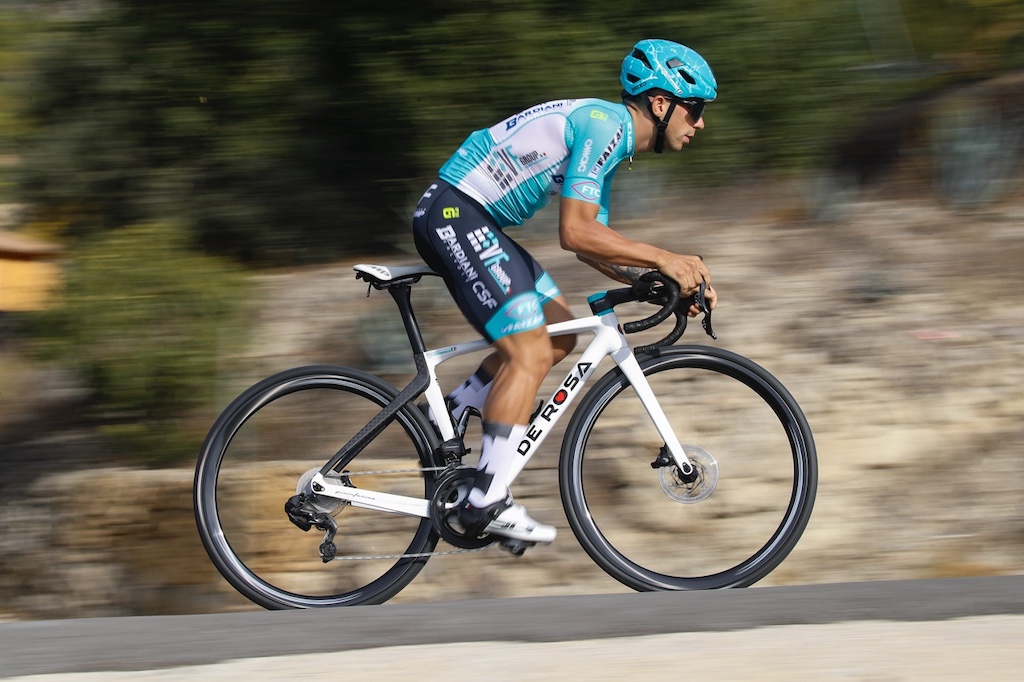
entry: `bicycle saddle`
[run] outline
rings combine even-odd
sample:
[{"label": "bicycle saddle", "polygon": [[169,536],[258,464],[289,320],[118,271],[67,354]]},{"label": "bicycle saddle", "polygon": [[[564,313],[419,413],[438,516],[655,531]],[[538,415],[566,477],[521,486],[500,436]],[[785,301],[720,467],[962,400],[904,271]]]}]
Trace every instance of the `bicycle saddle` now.
[{"label": "bicycle saddle", "polygon": [[377,284],[388,284],[403,281],[415,282],[425,275],[440,276],[425,264],[420,264],[408,266],[387,266],[363,263],[352,266],[357,273],[356,277]]}]

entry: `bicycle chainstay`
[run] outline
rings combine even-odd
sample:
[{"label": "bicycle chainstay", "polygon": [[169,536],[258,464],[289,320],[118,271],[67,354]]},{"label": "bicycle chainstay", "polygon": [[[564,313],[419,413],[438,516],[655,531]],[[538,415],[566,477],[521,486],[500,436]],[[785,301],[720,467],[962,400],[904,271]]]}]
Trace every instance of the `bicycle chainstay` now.
[{"label": "bicycle chainstay", "polygon": [[[331,558],[332,561],[351,561],[384,560],[411,558],[418,558],[480,552],[491,547],[491,545],[487,545],[478,548],[466,549],[459,548],[441,551],[395,554],[365,555],[336,555]],[[438,473],[446,471],[452,467],[424,467],[422,468],[415,468],[360,471],[356,472],[346,471],[338,474],[338,478],[348,478],[371,475],[406,474],[431,472]]]}]

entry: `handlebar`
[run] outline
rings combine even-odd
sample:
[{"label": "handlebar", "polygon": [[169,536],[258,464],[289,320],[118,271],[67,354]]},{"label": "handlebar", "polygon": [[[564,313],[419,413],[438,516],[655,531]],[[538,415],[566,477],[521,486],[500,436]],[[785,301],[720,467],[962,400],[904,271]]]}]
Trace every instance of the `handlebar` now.
[{"label": "handlebar", "polygon": [[649,329],[663,322],[671,315],[675,315],[676,321],[672,330],[661,340],[634,348],[634,353],[647,352],[676,343],[685,331],[690,307],[696,305],[703,314],[702,326],[706,334],[712,338],[717,339],[711,323],[711,309],[706,298],[707,283],[702,282],[697,292],[687,298],[681,298],[680,287],[675,281],[656,271],[643,274],[631,287],[608,291],[602,296],[591,300],[591,308],[595,314],[626,302],[647,302],[661,307],[651,316],[640,320],[624,323],[622,327],[624,333],[633,333]]},{"label": "handlebar", "polygon": [[630,287],[634,300],[662,306],[660,310],[647,318],[623,324],[623,331],[628,334],[646,330],[659,324],[668,318],[675,310],[679,304],[680,288],[675,282],[655,271],[646,273]]}]

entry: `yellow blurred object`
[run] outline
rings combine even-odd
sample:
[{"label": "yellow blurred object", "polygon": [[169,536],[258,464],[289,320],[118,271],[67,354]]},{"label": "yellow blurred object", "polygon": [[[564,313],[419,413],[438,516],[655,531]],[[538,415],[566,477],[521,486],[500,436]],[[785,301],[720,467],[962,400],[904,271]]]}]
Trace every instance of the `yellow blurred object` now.
[{"label": "yellow blurred object", "polygon": [[51,302],[53,293],[60,283],[61,271],[59,266],[54,260],[61,252],[60,247],[0,229],[0,312],[23,312],[43,309]]}]

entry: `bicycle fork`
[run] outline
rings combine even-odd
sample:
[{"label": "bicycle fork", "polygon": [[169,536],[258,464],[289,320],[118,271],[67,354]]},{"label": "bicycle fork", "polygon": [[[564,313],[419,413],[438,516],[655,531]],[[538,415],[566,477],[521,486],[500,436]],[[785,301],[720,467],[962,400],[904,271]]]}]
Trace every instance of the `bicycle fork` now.
[{"label": "bicycle fork", "polygon": [[634,355],[630,353],[620,361],[616,359],[617,364],[626,377],[637,394],[665,445],[658,458],[652,463],[653,467],[667,465],[666,456],[677,466],[682,477],[687,478],[695,474],[695,467],[686,455],[681,444]]},{"label": "bicycle fork", "polygon": [[518,474],[549,433],[557,420],[580,393],[583,386],[593,374],[601,360],[606,356],[611,356],[637,394],[665,445],[658,458],[669,456],[684,478],[695,474],[695,468],[686,455],[682,446],[618,324],[616,317],[612,312],[594,317],[585,318],[549,325],[548,330],[552,336],[581,333],[587,331],[595,333],[595,337],[556,390],[538,410],[517,450],[522,457],[516,463]]}]

